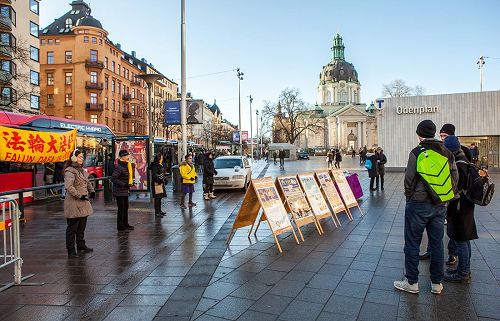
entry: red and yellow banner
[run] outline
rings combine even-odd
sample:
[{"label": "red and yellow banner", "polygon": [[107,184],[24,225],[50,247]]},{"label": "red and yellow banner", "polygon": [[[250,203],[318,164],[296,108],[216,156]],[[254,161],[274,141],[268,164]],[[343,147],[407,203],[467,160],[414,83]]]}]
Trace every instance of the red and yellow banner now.
[{"label": "red and yellow banner", "polygon": [[76,134],[76,129],[65,132],[43,132],[18,129],[0,126],[0,161],[27,163],[38,163],[61,162],[68,160],[75,148]]},{"label": "red and yellow banner", "polygon": [[3,231],[4,230],[12,227],[12,220],[10,219],[8,219],[4,221],[0,221],[0,231]]}]

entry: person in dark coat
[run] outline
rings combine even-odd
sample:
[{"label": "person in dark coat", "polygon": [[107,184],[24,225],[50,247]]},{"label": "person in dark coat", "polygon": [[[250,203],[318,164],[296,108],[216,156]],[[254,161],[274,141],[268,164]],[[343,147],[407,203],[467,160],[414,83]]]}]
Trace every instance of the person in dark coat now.
[{"label": "person in dark coat", "polygon": [[471,249],[470,240],[478,239],[477,231],[474,216],[474,212],[475,204],[468,199],[463,192],[467,189],[468,169],[469,162],[461,147],[458,138],[453,135],[448,135],[444,141],[444,145],[454,154],[459,174],[459,179],[457,189],[459,197],[449,202],[447,210],[447,233],[450,239],[454,240],[456,254],[458,257],[458,264],[457,268],[448,270],[444,277],[445,281],[461,283],[470,283],[470,267]]},{"label": "person in dark coat", "polygon": [[111,180],[113,184],[113,196],[116,198],[118,210],[117,217],[117,230],[119,231],[134,230],[133,226],[129,225],[128,220],[128,213],[130,188],[133,184],[133,178],[132,165],[129,161],[129,153],[126,149],[119,152],[119,160],[113,172]]},{"label": "person in dark coat", "polygon": [[[378,168],[378,155],[376,154],[367,153],[365,157],[366,157],[366,160],[370,160],[370,161],[372,165],[370,169],[368,169],[368,173],[370,178],[370,191],[374,191],[379,189],[378,180],[379,173]],[[374,188],[374,184],[376,181],[376,188]]]},{"label": "person in dark coat", "polygon": [[274,165],[278,164],[277,163],[277,159],[278,155],[276,152],[276,151],[273,152]]},{"label": "person in dark coat", "polygon": [[281,149],[278,154],[278,155],[280,162],[280,168],[283,169],[284,169],[285,160],[286,154],[285,156],[285,151],[282,149]]},{"label": "person in dark coat", "polygon": [[383,152],[382,148],[378,147],[376,153],[378,157],[378,161],[377,165],[378,169],[378,175],[376,178],[376,185],[378,189],[379,183],[379,176],[380,178],[380,184],[381,190],[384,190],[384,184],[385,166],[386,162],[387,164],[387,159],[384,153]]},{"label": "person in dark coat", "polygon": [[151,178],[152,182],[151,187],[151,192],[153,195],[154,200],[155,216],[161,218],[167,214],[161,210],[162,198],[166,197],[165,185],[166,179],[166,175],[165,168],[163,163],[164,159],[162,154],[157,154],[152,162],[149,167],[151,171]]},{"label": "person in dark coat", "polygon": [[204,195],[204,199],[206,200],[215,199],[216,197],[213,192],[214,176],[218,174],[216,170],[215,169],[213,161],[213,153],[209,151],[206,155],[203,166],[203,173]]},{"label": "person in dark coat", "polygon": [[340,169],[341,167],[340,168],[340,164],[342,161],[342,156],[341,151],[337,149],[335,152],[335,167],[336,169]]}]

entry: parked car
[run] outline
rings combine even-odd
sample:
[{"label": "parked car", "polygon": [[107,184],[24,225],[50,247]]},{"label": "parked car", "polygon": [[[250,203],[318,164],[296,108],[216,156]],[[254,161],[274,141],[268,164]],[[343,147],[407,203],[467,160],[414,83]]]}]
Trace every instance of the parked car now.
[{"label": "parked car", "polygon": [[245,191],[249,185],[252,177],[252,169],[248,158],[244,156],[222,156],[214,159],[214,164],[217,174],[214,178],[214,189],[241,189]]},{"label": "parked car", "polygon": [[297,155],[297,159],[299,160],[304,159],[309,160],[310,158],[309,154],[306,152],[299,152]]}]

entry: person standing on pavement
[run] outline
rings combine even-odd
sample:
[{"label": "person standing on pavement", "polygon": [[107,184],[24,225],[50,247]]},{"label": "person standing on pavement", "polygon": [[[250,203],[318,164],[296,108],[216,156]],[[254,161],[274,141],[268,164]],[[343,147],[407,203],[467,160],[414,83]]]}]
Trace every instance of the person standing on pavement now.
[{"label": "person standing on pavement", "polygon": [[213,154],[210,150],[206,155],[203,167],[203,174],[204,196],[204,200],[206,200],[215,199],[216,197],[214,194],[213,188],[214,180],[214,175],[218,174],[216,170],[215,169],[213,161]]},{"label": "person standing on pavement", "polygon": [[[66,164],[64,171],[64,177],[65,187],[68,194],[64,201],[64,215],[67,220],[66,239],[66,246],[69,258],[78,258],[80,253],[88,253],[94,250],[91,248],[87,247],[84,236],[86,227],[87,219],[93,212],[93,209],[90,200],[95,198],[95,192],[93,187],[88,178],[88,174],[82,167],[84,159],[83,153],[77,149],[72,153],[71,159]],[[76,241],[76,250],[75,247],[75,239]]]},{"label": "person standing on pavement", "polygon": [[457,137],[453,135],[448,135],[444,141],[444,145],[454,154],[459,174],[459,179],[457,189],[460,194],[459,198],[450,201],[447,210],[447,232],[449,239],[454,241],[455,252],[458,257],[458,265],[456,269],[448,269],[444,277],[444,281],[460,283],[470,283],[470,267],[471,249],[470,240],[478,239],[477,231],[474,216],[474,212],[475,204],[468,199],[464,194],[467,188],[468,173],[470,164],[461,148],[460,143]]},{"label": "person standing on pavement", "polygon": [[162,154],[157,154],[152,162],[149,167],[151,171],[151,178],[152,182],[151,187],[151,193],[153,194],[154,202],[155,213],[155,217],[162,218],[167,214],[162,211],[161,207],[162,203],[162,198],[166,197],[165,183],[166,181],[166,170],[164,166],[164,159]]},{"label": "person standing on pavement", "polygon": [[376,185],[378,190],[379,182],[379,176],[380,178],[380,186],[382,191],[384,190],[384,186],[385,166],[386,162],[387,164],[387,159],[385,154],[383,153],[383,149],[380,147],[378,147],[376,152],[377,156],[377,159],[378,175],[376,179]]},{"label": "person standing on pavement", "polygon": [[[401,281],[394,281],[394,287],[399,290],[411,293],[419,293],[418,280],[419,249],[424,230],[426,228],[431,248],[431,261],[430,266],[431,292],[435,294],[441,294],[443,287],[441,283],[444,275],[443,267],[444,263],[443,242],[445,216],[447,203],[433,201],[438,194],[430,184],[424,181],[425,171],[421,175],[417,169],[426,170],[430,165],[430,160],[435,159],[441,162],[445,157],[442,173],[447,183],[439,188],[455,188],[458,181],[458,174],[453,154],[444,146],[443,142],[435,139],[436,125],[430,120],[423,120],[417,127],[416,132],[420,141],[419,145],[410,152],[404,182],[406,200],[404,233],[405,243],[404,247],[405,259],[405,278]],[[453,193],[448,192],[448,197]]]},{"label": "person standing on pavement", "polygon": [[280,161],[280,168],[283,169],[284,169],[285,159],[285,152],[282,148],[279,152],[279,156],[278,154]]},{"label": "person standing on pavement", "polygon": [[335,152],[335,167],[336,169],[340,169],[341,167],[340,168],[340,164],[342,161],[342,157],[341,150],[337,149]]},{"label": "person standing on pavement", "polygon": [[278,156],[275,150],[273,153],[274,163],[275,166],[277,163],[277,156]]},{"label": "person standing on pavement", "polygon": [[119,160],[113,172],[111,180],[113,184],[113,195],[116,199],[118,208],[117,213],[117,230],[119,231],[134,230],[133,226],[129,225],[128,218],[129,199],[130,189],[133,185],[133,174],[132,165],[129,160],[129,153],[126,149],[119,152]]},{"label": "person standing on pavement", "polygon": [[194,192],[194,186],[197,176],[195,168],[193,164],[193,155],[189,154],[185,156],[185,159],[179,167],[181,178],[182,176],[182,193],[183,193],[180,206],[182,209],[186,209],[185,202],[185,198],[188,193],[189,197],[188,207],[196,207],[196,203],[192,202],[192,196]]},{"label": "person standing on pavement", "polygon": [[353,159],[355,159],[356,153],[355,149],[353,148],[352,147],[351,155]]},{"label": "person standing on pavement", "polygon": [[[367,168],[370,180],[370,191],[375,191],[379,189],[379,171],[378,162],[379,158],[377,153],[370,153],[372,152],[368,153],[365,155],[367,161],[369,160],[371,164],[371,168]],[[376,184],[376,187],[374,187],[374,184]],[[367,163],[366,161],[365,164]]]},{"label": "person standing on pavement", "polygon": [[479,152],[478,148],[475,143],[472,143],[470,148],[472,163],[476,165],[477,167],[479,160]]},{"label": "person standing on pavement", "polygon": [[333,168],[333,164],[335,156],[334,157],[333,150],[329,150],[328,154],[327,155],[327,167],[328,169]]}]

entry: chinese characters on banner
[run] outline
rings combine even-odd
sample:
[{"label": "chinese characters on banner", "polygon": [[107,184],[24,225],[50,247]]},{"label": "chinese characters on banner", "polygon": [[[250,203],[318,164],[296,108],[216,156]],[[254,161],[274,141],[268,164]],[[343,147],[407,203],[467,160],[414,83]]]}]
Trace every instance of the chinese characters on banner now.
[{"label": "chinese characters on banner", "polygon": [[0,126],[0,161],[26,163],[43,163],[62,162],[68,160],[75,148],[76,134],[76,130],[64,132],[46,132],[25,130]]}]

